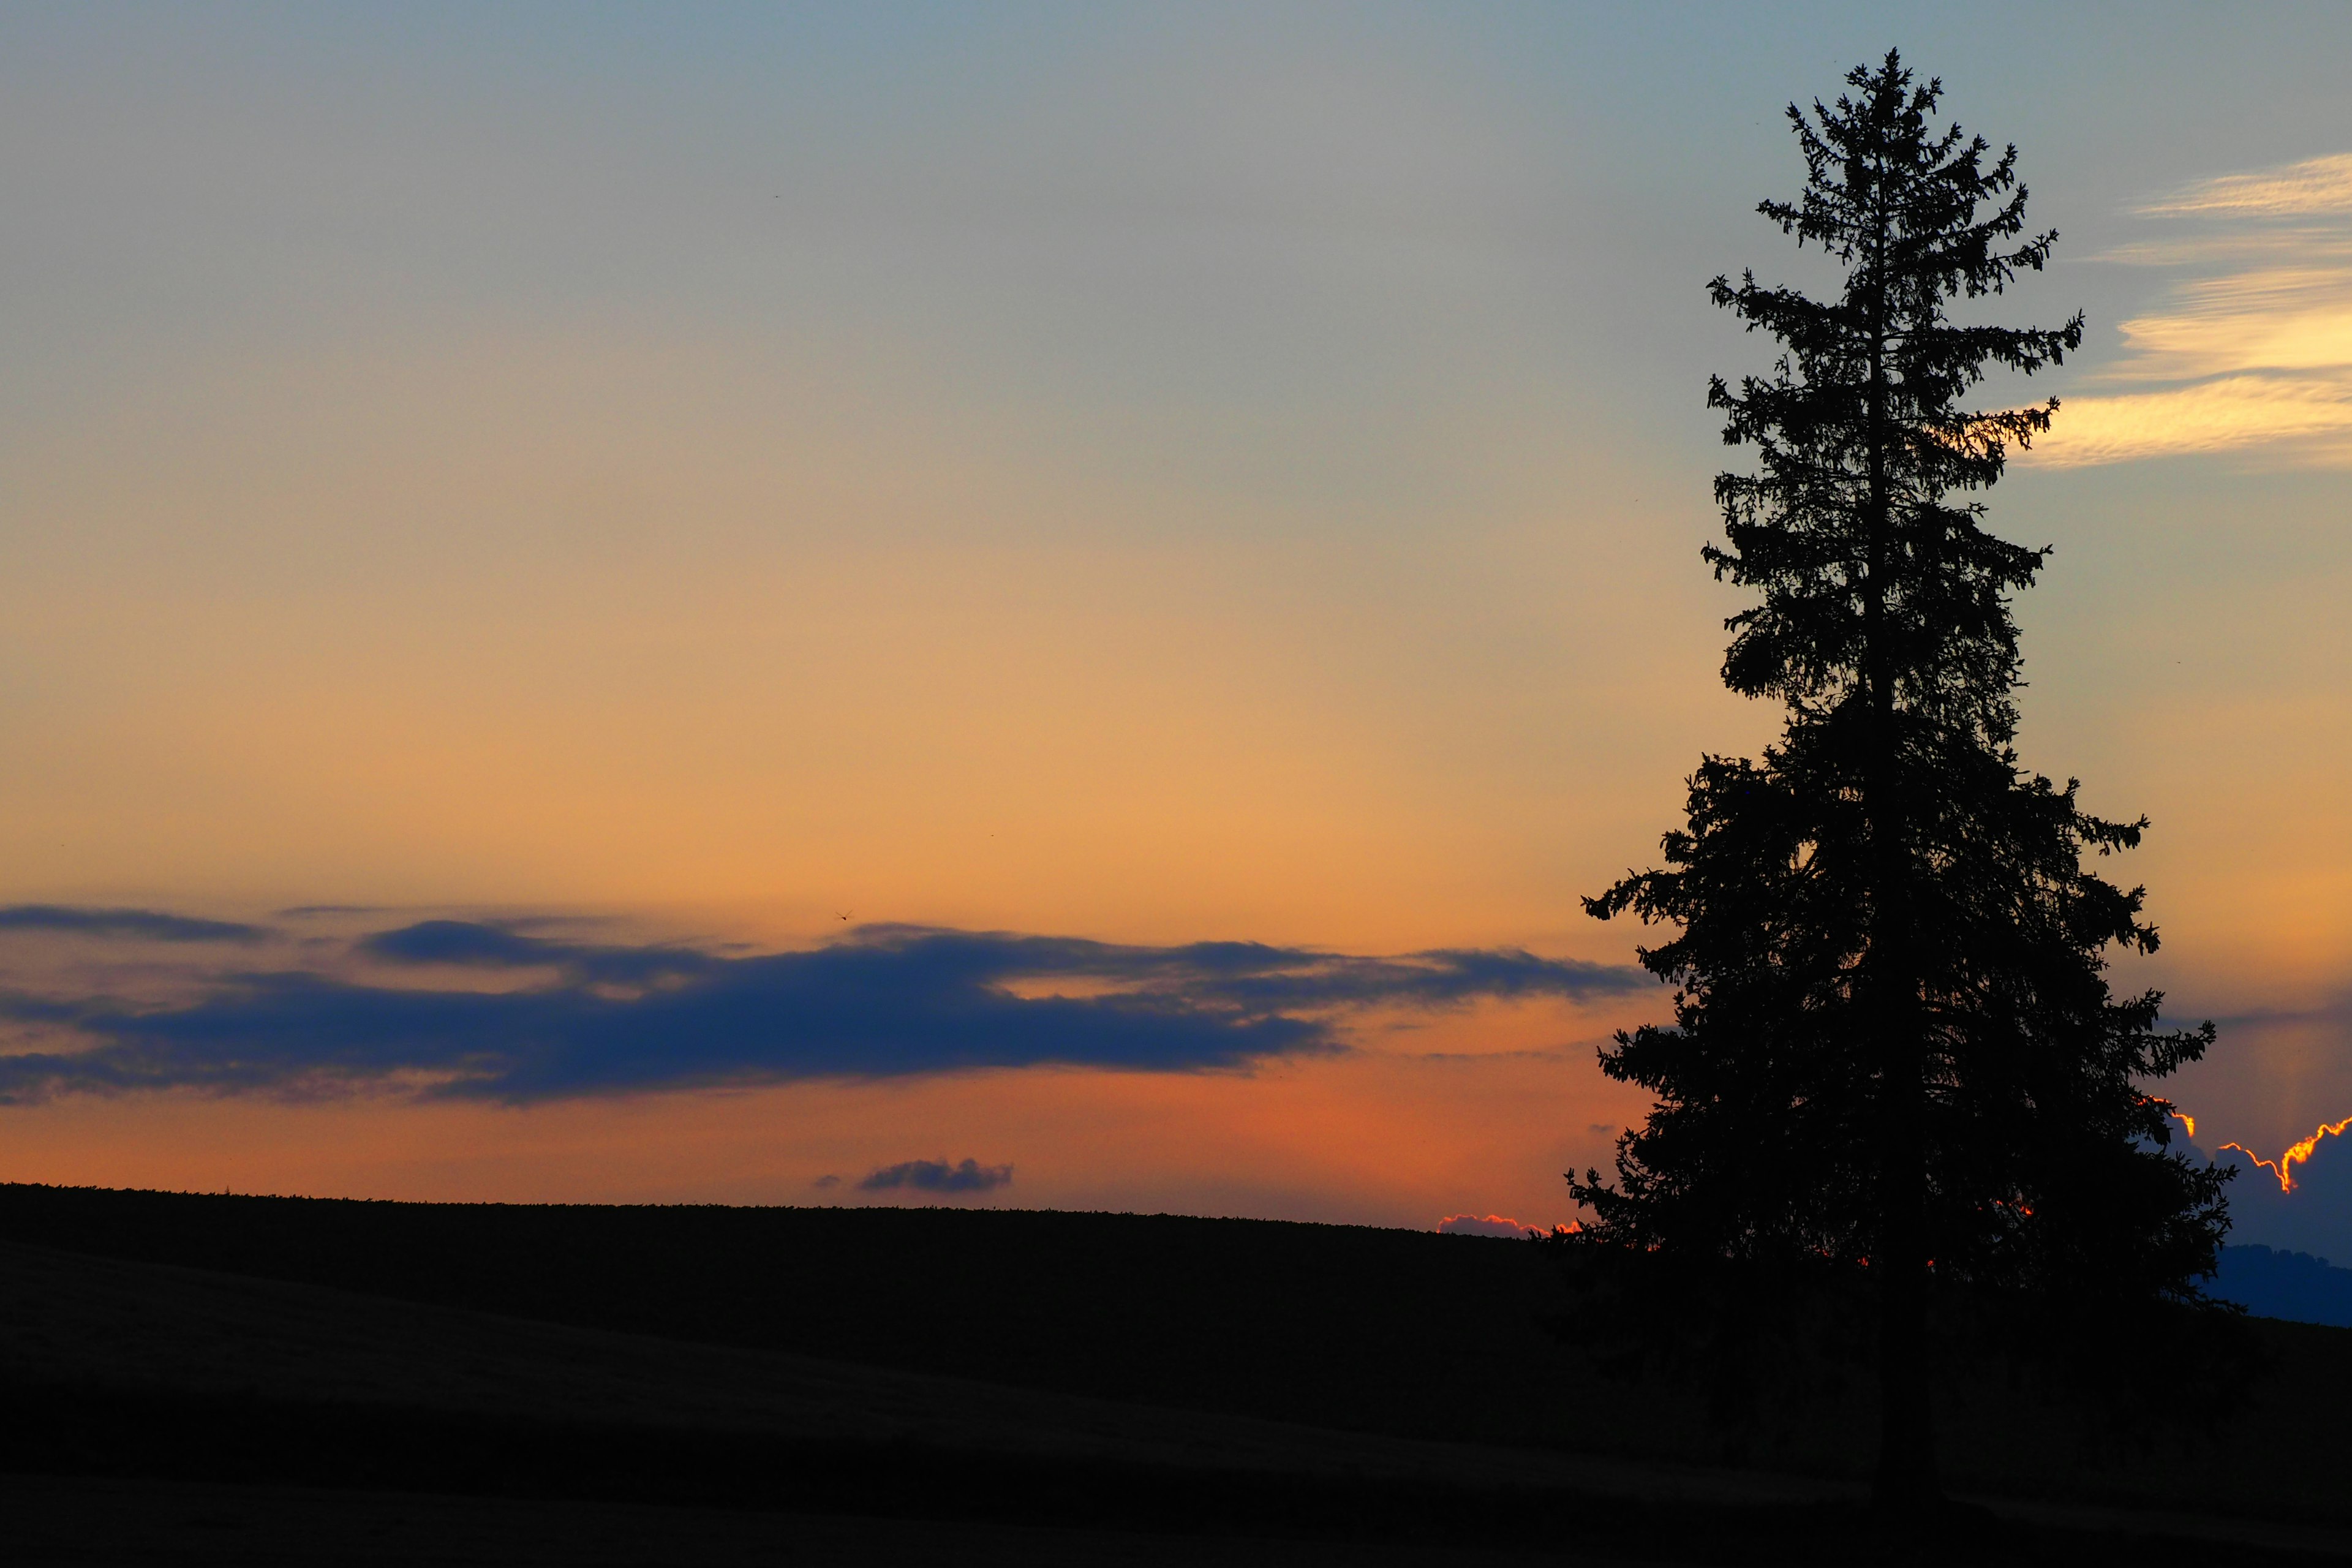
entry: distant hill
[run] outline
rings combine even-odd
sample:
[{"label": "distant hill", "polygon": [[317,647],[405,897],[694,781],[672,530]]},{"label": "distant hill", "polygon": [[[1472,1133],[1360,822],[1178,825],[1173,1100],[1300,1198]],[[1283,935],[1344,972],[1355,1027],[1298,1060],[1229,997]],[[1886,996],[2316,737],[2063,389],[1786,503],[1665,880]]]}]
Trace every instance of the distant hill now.
[{"label": "distant hill", "polygon": [[[1539,1324],[1557,1294],[1557,1276],[1534,1244],[1378,1228],[1170,1216],[1003,1210],[413,1204],[0,1185],[0,1240],[233,1272],[602,1330],[794,1353],[1103,1397],[1426,1437],[1567,1447],[1587,1439],[1596,1416],[1582,1363]],[[1674,1451],[1682,1415],[1633,1399],[1607,1413],[1612,1428],[1652,1426],[1633,1446]]]},{"label": "distant hill", "polygon": [[2241,1303],[2257,1316],[2341,1327],[2352,1327],[2352,1268],[2332,1267],[2325,1258],[2255,1245],[2226,1247],[2222,1251],[2219,1277],[2207,1289],[2214,1298]]}]

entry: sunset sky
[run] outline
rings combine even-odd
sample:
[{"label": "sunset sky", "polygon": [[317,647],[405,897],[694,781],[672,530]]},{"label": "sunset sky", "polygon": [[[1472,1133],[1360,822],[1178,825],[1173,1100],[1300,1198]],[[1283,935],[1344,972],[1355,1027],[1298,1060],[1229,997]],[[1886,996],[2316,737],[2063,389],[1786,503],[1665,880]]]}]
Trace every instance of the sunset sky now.
[{"label": "sunset sky", "polygon": [[[1704,384],[1766,358],[1703,293],[1719,271],[1820,287],[1826,276],[1752,211],[1803,175],[1780,110],[1898,45],[1968,127],[2011,142],[2059,259],[1998,306],[2012,322],[2090,319],[2082,353],[2004,397],[2063,397],[2057,431],[1988,498],[1998,531],[2057,552],[2026,599],[2025,762],[2154,830],[2115,874],[2146,885],[2164,950],[2116,971],[2222,1037],[2174,1089],[2200,1135],[2273,1152],[2352,1101],[2352,11],[2340,6],[857,5],[824,8],[61,6],[0,10],[0,1162],[10,1180],[420,1198],[999,1203],[1430,1225],[1451,1214],[1572,1218],[1560,1172],[1599,1163],[1643,1102],[1596,1071],[1594,1042],[1665,1005],[1630,963],[1638,931],[1587,920],[1577,900],[1652,858],[1702,752],[1753,752],[1778,721],[1716,678],[1734,595],[1700,564],[1723,447]],[[2352,1257],[2352,1147],[2320,1146],[2302,1193],[2250,1194],[2239,1235]]]}]

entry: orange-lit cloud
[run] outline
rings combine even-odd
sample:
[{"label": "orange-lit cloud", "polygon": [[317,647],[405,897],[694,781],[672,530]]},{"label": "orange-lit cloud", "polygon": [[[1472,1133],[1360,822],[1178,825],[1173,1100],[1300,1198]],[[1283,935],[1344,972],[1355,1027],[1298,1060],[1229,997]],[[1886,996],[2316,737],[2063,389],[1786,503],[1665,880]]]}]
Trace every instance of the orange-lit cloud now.
[{"label": "orange-lit cloud", "polygon": [[2257,1166],[2270,1172],[2276,1178],[2282,1192],[2293,1192],[2297,1184],[2293,1174],[2293,1167],[2310,1159],[2319,1142],[2328,1137],[2339,1135],[2352,1126],[2352,1117],[2320,1125],[2313,1133],[2288,1145],[2275,1161],[2262,1157],[2242,1144],[2232,1142],[2221,1144],[2221,1149],[2244,1153]]},{"label": "orange-lit cloud", "polygon": [[2352,268],[2307,266],[2258,268],[2181,285],[2171,293],[2165,313],[2126,321],[2119,329],[2128,353],[2106,373],[2118,379],[2185,380],[2246,371],[2317,371],[2352,365]]},{"label": "orange-lit cloud", "polygon": [[2337,154],[2269,171],[2210,180],[2138,209],[2144,218],[2187,224],[2187,233],[2118,247],[2101,259],[2188,271],[2153,310],[2119,323],[2124,356],[2100,369],[2090,390],[2068,396],[2054,428],[2028,459],[2055,468],[2168,456],[2226,453],[2274,466],[2336,468],[2352,465],[2352,154]]},{"label": "orange-lit cloud", "polygon": [[1521,1239],[1533,1232],[1539,1233],[1549,1227],[1531,1225],[1513,1217],[1492,1214],[1459,1214],[1443,1217],[1435,1227],[1440,1234],[1464,1235]]},{"label": "orange-lit cloud", "polygon": [[[2336,466],[2352,460],[2352,378],[2279,377],[2240,375],[2158,391],[2066,398],[2053,432],[2036,446],[2033,457],[2049,467],[2076,467],[2158,457],[2233,451],[2291,445],[2295,463]],[[2339,324],[2352,332],[2352,311]]]},{"label": "orange-lit cloud", "polygon": [[2284,217],[2352,214],[2352,152],[2321,156],[2268,170],[2223,176],[2200,182],[2139,207],[2142,214],[2158,216]]}]

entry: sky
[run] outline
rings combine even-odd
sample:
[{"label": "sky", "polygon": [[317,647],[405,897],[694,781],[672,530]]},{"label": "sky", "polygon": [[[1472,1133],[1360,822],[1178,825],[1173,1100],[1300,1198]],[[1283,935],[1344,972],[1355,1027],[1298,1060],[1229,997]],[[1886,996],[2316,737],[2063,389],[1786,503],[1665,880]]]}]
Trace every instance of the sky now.
[{"label": "sky", "polygon": [[[1766,361],[1703,291],[1718,272],[1824,282],[1753,209],[1802,178],[1782,110],[1895,46],[2020,164],[2058,259],[2000,301],[2007,321],[2090,323],[2065,366],[1989,397],[2062,397],[2057,429],[1988,497],[1992,527],[2056,553],[2025,598],[2024,762],[2153,830],[2116,874],[2145,885],[2164,947],[2116,971],[2221,1040],[2174,1089],[2209,1152],[2235,1141],[2270,1156],[2352,1105],[2352,12],[2298,6],[824,6],[5,7],[0,18],[0,1142],[8,1179],[434,1199],[991,1203],[1432,1226],[1449,1215],[1567,1221],[1563,1171],[1601,1163],[1643,1101],[1593,1066],[1611,1030],[1665,1013],[1624,924],[1592,922],[1578,900],[1652,858],[1703,753],[1753,753],[1777,717],[1721,689],[1722,619],[1741,605],[1699,563],[1725,448],[1704,385]],[[2352,1257],[2352,1150],[2319,1144],[2298,1191],[2246,1196],[2238,1237]]]}]

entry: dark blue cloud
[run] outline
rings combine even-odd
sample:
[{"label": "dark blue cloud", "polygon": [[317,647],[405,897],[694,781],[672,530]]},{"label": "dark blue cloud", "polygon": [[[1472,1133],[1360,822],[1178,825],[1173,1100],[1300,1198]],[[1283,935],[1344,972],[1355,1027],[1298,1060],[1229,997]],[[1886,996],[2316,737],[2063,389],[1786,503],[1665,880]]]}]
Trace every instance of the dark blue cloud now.
[{"label": "dark blue cloud", "polygon": [[950,1193],[986,1192],[1012,1183],[1013,1168],[1009,1164],[983,1167],[971,1157],[952,1165],[944,1161],[913,1160],[874,1171],[857,1184],[861,1191],[880,1191],[909,1188],[928,1192]]},{"label": "dark blue cloud", "polygon": [[[380,964],[449,965],[508,972],[509,989],[367,983],[303,972],[232,974],[197,1001],[156,1008],[104,997],[66,1001],[0,995],[0,1016],[73,1030],[86,1048],[0,1057],[0,1099],[20,1101],[58,1092],[189,1087],[218,1091],[326,1092],[380,1084],[414,1084],[425,1093],[525,1101],[600,1093],[825,1078],[885,1078],[982,1068],[1062,1065],[1150,1071],[1200,1071],[1339,1049],[1332,1015],[1365,1005],[1445,1006],[1484,996],[1582,995],[1648,984],[1641,972],[1535,958],[1523,952],[1441,952],[1381,960],[1234,942],[1145,949],[1075,939],[877,926],[815,951],[738,958],[667,946],[599,945],[536,938],[503,925],[436,920],[362,937],[355,951]],[[1048,994],[1055,981],[1078,981],[1078,995]]]},{"label": "dark blue cloud", "polygon": [[269,933],[255,925],[201,919],[139,909],[88,908],[40,904],[0,905],[0,931],[37,931],[175,942],[257,942]]},{"label": "dark blue cloud", "polygon": [[665,977],[704,973],[726,961],[694,950],[670,947],[583,944],[530,936],[505,923],[432,920],[366,936],[355,947],[368,956],[402,963],[445,963],[481,968],[557,967],[584,980],[608,984],[646,984]]},{"label": "dark blue cloud", "polygon": [[432,920],[366,936],[357,945],[361,951],[394,961],[414,963],[449,963],[479,965],[518,965],[553,962],[553,957],[542,954],[545,944],[499,925],[446,920]]}]

